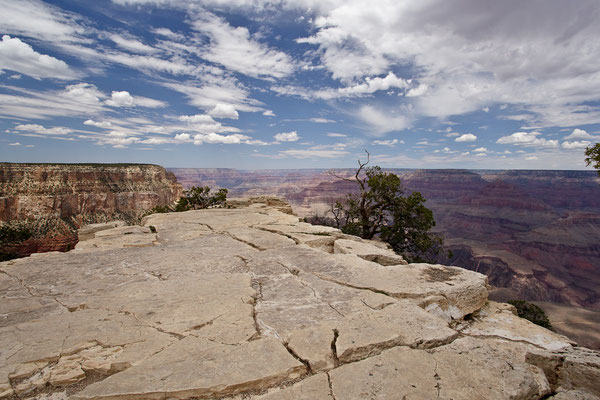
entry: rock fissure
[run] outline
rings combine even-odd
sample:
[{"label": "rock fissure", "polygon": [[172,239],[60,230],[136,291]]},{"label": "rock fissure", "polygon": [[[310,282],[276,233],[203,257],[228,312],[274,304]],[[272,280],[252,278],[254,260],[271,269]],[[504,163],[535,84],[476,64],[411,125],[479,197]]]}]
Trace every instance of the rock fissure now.
[{"label": "rock fissure", "polygon": [[275,230],[268,229],[262,226],[251,226],[254,228],[263,231],[280,235],[285,237],[294,241],[296,245],[302,244],[301,243],[301,241],[291,235]]},{"label": "rock fissure", "polygon": [[341,365],[340,361],[338,357],[337,348],[337,341],[339,336],[339,332],[337,329],[333,329],[333,335],[334,335],[330,345],[332,357],[334,362],[334,368],[336,368]]},{"label": "rock fissure", "polygon": [[330,397],[334,400],[337,400],[334,393],[333,388],[331,377],[329,373],[330,372],[326,372],[327,380],[328,381],[329,393]]},{"label": "rock fissure", "polygon": [[314,373],[308,360],[302,358],[289,346],[288,342],[282,342],[283,345],[290,355],[300,362],[306,367],[308,376],[314,375]]},{"label": "rock fissure", "polygon": [[23,280],[19,277],[8,272],[2,269],[0,269],[0,273],[2,273],[8,276],[14,280],[16,280],[19,285],[28,292],[30,296],[35,297],[42,297],[42,296],[38,294],[34,294],[32,291],[33,289],[26,285]]}]

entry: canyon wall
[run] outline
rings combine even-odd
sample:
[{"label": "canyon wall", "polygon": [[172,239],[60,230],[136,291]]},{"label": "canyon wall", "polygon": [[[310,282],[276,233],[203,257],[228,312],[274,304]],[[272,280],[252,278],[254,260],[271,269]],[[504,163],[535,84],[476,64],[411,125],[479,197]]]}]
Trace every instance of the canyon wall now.
[{"label": "canyon wall", "polygon": [[[0,163],[0,221],[8,223],[0,226],[3,230],[0,236],[0,260],[27,256],[34,253],[52,251],[67,251],[73,248],[78,240],[76,228],[86,223],[119,219],[130,219],[138,217],[144,212],[154,207],[171,204],[181,196],[182,188],[172,173],[157,165],[111,164],[48,164]],[[14,236],[14,232],[26,232],[26,240],[11,240],[6,237]]]},{"label": "canyon wall", "polygon": [[0,220],[5,221],[33,219],[43,217],[51,217],[65,219],[75,216],[102,215],[109,217],[125,214],[136,214],[159,205],[165,205],[175,202],[181,195],[182,189],[174,175],[158,165],[126,164],[30,164],[0,163]]}]

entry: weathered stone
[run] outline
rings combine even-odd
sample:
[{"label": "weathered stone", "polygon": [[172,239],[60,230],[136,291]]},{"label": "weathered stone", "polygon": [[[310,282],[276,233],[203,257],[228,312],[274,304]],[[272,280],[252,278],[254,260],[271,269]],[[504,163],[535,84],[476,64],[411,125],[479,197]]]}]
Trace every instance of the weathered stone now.
[{"label": "weathered stone", "polygon": [[555,395],[550,397],[550,399],[557,400],[600,400],[600,398],[589,393],[584,391],[578,390],[568,390],[570,391],[561,392]]},{"label": "weathered stone", "polygon": [[275,389],[270,391],[266,394],[261,396],[255,396],[248,398],[251,400],[334,400],[330,393],[330,390],[327,375],[323,373],[312,376],[290,387],[282,389]]},{"label": "weathered stone", "polygon": [[526,361],[539,367],[544,371],[548,380],[554,388],[559,388],[563,390],[580,389],[600,397],[600,356],[598,352],[583,348],[568,348],[561,351],[552,351],[554,352],[535,350],[531,351],[526,354]]},{"label": "weathered stone", "polygon": [[478,398],[489,399],[530,399],[539,398],[550,393],[549,386],[540,370],[515,359],[507,348],[510,344],[467,339],[459,339],[454,346],[444,346],[432,352],[410,349],[406,347],[395,347],[378,355],[356,363],[344,365],[330,372],[334,397],[338,399],[371,398],[398,398],[427,399],[444,398],[457,400]]},{"label": "weathered stone", "polygon": [[372,244],[372,242],[361,242],[357,240],[339,239],[335,241],[333,246],[334,250],[334,254],[354,254],[368,261],[372,261],[385,266],[398,265],[404,265],[409,264],[399,255],[395,254],[392,250],[379,247]]},{"label": "weathered stone", "polygon": [[[240,392],[260,389],[298,378],[306,371],[305,367],[291,356],[280,342],[272,338],[261,339],[245,343],[239,346],[222,345],[207,340],[188,337],[134,367],[89,386],[74,397],[78,399],[132,399],[173,397],[178,398],[232,395]],[[170,394],[163,397],[164,392]]]},{"label": "weathered stone", "polygon": [[574,344],[567,338],[532,323],[513,314],[513,312],[502,303],[489,302],[486,306],[482,308],[472,324],[460,332],[473,336],[480,336],[499,337],[515,341],[524,341],[530,343],[548,350],[559,350],[567,348]]},{"label": "weathered stone", "polygon": [[[84,399],[126,399],[217,398],[228,396],[293,399],[334,397],[339,400],[354,398],[401,398],[400,393],[428,398],[443,397],[464,398],[475,390],[493,399],[503,390],[515,398],[538,398],[548,393],[547,388],[589,390],[596,354],[589,353],[589,362],[575,360],[576,349],[564,346],[556,364],[583,377],[559,376],[551,383],[539,367],[523,361],[527,352],[556,348],[563,339],[514,317],[508,310],[494,303],[462,322],[461,317],[479,310],[485,303],[487,292],[485,276],[460,269],[422,264],[384,266],[352,254],[333,254],[336,241],[354,240],[335,229],[311,226],[262,203],[252,203],[246,208],[205,210],[147,216],[142,227],[119,227],[101,231],[70,253],[48,253],[0,264],[0,398],[12,395],[13,388],[22,399],[36,399],[43,394]],[[357,239],[356,249],[366,249],[374,255],[389,252],[383,244]],[[134,243],[151,245],[138,247],[124,247]],[[451,326],[464,331],[462,339]]]}]

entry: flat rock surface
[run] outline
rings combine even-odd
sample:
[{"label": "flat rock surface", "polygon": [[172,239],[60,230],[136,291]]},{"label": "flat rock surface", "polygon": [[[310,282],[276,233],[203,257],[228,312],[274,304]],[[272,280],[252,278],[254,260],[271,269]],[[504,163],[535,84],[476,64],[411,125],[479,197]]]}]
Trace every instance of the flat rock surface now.
[{"label": "flat rock surface", "polygon": [[583,393],[597,394],[595,385],[599,363],[598,353],[574,348],[567,339],[515,317],[506,306],[487,303],[487,283],[484,275],[454,267],[423,264],[404,264],[381,243],[352,238],[332,228],[312,226],[287,213],[286,205],[266,199],[235,203],[242,208],[205,210],[147,216],[141,226],[123,226],[87,232],[88,237],[71,252],[38,254],[28,258],[0,263],[0,398],[39,399],[217,399],[380,399],[485,398],[537,399],[553,394],[575,397]]}]

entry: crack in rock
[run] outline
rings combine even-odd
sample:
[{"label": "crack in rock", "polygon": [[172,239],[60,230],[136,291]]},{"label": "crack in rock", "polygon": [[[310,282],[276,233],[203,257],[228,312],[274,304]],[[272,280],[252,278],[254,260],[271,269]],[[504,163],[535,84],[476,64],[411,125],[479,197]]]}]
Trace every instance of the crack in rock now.
[{"label": "crack in rock", "polygon": [[283,345],[286,349],[290,355],[300,362],[306,367],[307,371],[307,376],[315,375],[310,365],[309,361],[302,358],[289,346],[288,342],[282,342]]},{"label": "crack in rock", "polygon": [[333,400],[337,400],[333,391],[332,381],[329,372],[326,372],[327,379],[328,381],[329,391],[329,395],[331,396]]},{"label": "crack in rock", "polygon": [[330,347],[331,347],[332,356],[334,363],[334,368],[336,368],[341,365],[337,352],[337,340],[339,336],[339,332],[337,329],[333,329],[333,332],[334,336],[331,343]]}]

